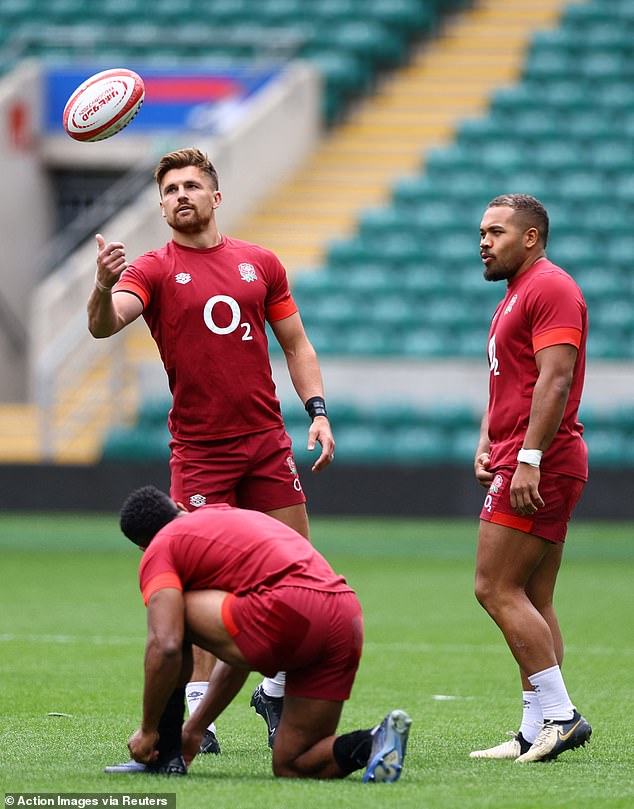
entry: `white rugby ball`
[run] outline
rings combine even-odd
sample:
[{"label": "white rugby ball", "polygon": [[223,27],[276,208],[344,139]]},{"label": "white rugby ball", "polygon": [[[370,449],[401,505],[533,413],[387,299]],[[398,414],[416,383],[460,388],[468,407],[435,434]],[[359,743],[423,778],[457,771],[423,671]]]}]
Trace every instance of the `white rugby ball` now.
[{"label": "white rugby ball", "polygon": [[84,142],[98,141],[111,137],[129,124],[138,112],[144,100],[145,90],[143,81],[139,75],[133,71],[125,68],[116,68],[100,72],[90,77],[79,86],[70,97],[64,109],[63,124],[68,135],[73,139]]}]

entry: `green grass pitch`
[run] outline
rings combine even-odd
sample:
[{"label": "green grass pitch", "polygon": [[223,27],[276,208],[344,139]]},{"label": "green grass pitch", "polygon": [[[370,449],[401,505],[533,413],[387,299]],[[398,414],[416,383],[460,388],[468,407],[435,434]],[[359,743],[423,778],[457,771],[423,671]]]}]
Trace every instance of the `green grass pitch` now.
[{"label": "green grass pitch", "polygon": [[590,745],[547,764],[517,766],[512,762],[470,761],[469,750],[503,741],[507,730],[516,730],[520,715],[519,680],[500,634],[472,597],[476,521],[355,520],[313,519],[313,541],[357,590],[365,611],[366,641],[358,679],[339,726],[342,731],[374,725],[391,708],[404,707],[414,720],[402,780],[392,785],[361,785],[359,773],[338,782],[276,781],[271,773],[264,723],[248,706],[251,691],[259,679],[255,673],[217,725],[223,754],[195,760],[187,779],[106,776],[102,766],[126,759],[126,739],[139,723],[145,612],[135,581],[139,554],[119,533],[116,516],[1,515],[0,520],[0,782],[5,792],[121,793],[176,792],[178,809],[296,809],[355,809],[393,806],[405,809],[483,808],[634,807],[632,706],[634,687],[634,525],[572,522],[558,588],[557,606],[567,645],[565,673],[571,696],[595,728]]}]

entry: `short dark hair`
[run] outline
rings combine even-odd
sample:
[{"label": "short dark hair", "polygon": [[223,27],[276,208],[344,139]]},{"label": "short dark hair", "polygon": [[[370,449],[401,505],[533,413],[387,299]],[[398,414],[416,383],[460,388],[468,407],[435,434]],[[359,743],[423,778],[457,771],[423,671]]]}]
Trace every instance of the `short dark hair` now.
[{"label": "short dark hair", "polygon": [[526,194],[506,194],[495,197],[488,205],[487,208],[496,207],[510,207],[520,215],[527,227],[535,227],[538,231],[544,247],[547,245],[549,234],[549,218],[545,206],[538,200],[534,197]]},{"label": "short dark hair", "polygon": [[178,516],[179,510],[175,503],[163,492],[151,485],[147,485],[132,492],[125,501],[120,511],[120,528],[124,535],[133,542],[142,547],[146,547],[151,541],[158,531]]},{"label": "short dark hair", "polygon": [[174,169],[184,168],[188,166],[194,166],[210,176],[215,190],[219,189],[218,176],[217,171],[207,155],[195,147],[191,147],[168,153],[161,158],[154,172],[154,177],[160,190],[162,181],[166,173]]}]

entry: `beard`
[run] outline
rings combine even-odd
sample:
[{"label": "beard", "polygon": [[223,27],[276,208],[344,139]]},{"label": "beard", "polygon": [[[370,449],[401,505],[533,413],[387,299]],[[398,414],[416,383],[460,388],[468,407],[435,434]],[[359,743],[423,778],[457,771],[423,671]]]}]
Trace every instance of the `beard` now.
[{"label": "beard", "polygon": [[184,220],[179,218],[176,212],[170,216],[166,216],[166,223],[175,231],[186,234],[196,234],[205,231],[211,220],[211,213],[206,216],[199,213],[197,209],[192,208],[189,216]]},{"label": "beard", "polygon": [[483,271],[484,280],[493,282],[501,280],[509,280],[516,274],[518,267],[512,267],[508,265],[498,264],[494,261],[493,263],[485,267]]}]

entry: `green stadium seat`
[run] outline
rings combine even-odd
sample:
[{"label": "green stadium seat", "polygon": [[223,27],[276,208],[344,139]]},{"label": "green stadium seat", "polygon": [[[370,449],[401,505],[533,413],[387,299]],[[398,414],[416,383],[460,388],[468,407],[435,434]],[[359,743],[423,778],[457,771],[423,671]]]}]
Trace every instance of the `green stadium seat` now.
[{"label": "green stadium seat", "polygon": [[335,240],[329,243],[327,250],[327,259],[329,267],[338,268],[344,270],[352,265],[358,266],[367,263],[375,263],[376,256],[376,252],[358,238],[341,240]]},{"label": "green stadium seat", "polygon": [[634,88],[630,79],[613,80],[615,79],[604,82],[594,82],[591,89],[592,93],[592,103],[601,109],[599,115],[603,114],[603,110],[630,112],[634,106]]},{"label": "green stadium seat", "polygon": [[352,266],[348,273],[338,273],[336,282],[339,289],[349,294],[353,293],[358,297],[364,298],[388,295],[394,291],[394,280],[390,271],[380,264],[367,264],[369,265]]},{"label": "green stadium seat", "polygon": [[610,263],[625,270],[634,271],[634,234],[631,230],[626,234],[622,234],[616,239],[610,240],[605,246],[605,253]]},{"label": "green stadium seat", "polygon": [[[474,329],[473,327],[454,330],[450,338],[450,344],[453,356],[458,356],[466,358],[481,358],[483,365],[483,371],[487,370],[486,359],[486,350],[488,330],[489,323],[487,322],[482,324],[480,328]],[[491,309],[491,313],[495,310]]]},{"label": "green stadium seat", "polygon": [[472,406],[467,405],[463,402],[459,400],[440,399],[429,415],[429,423],[433,425],[437,430],[442,430],[447,433],[451,433],[461,429],[474,429],[479,430],[482,413],[474,410]]},{"label": "green stadium seat", "polygon": [[372,252],[375,258],[379,258],[396,267],[401,267],[406,264],[410,264],[425,260],[425,246],[420,239],[411,234],[398,234],[387,237],[380,243],[372,245],[368,244],[367,249]]},{"label": "green stadium seat", "polygon": [[341,23],[356,22],[363,18],[361,14],[361,10],[355,0],[320,0],[313,4],[312,15],[319,26],[337,25]]},{"label": "green stadium seat", "polygon": [[585,436],[588,447],[589,463],[591,467],[600,466],[621,466],[626,462],[628,454],[625,444],[622,437],[619,433],[609,430],[594,430]]},{"label": "green stadium seat", "polygon": [[259,12],[260,17],[273,26],[286,26],[293,25],[306,21],[306,8],[303,0],[261,0],[258,4]]},{"label": "green stadium seat", "polygon": [[539,168],[543,171],[568,174],[572,171],[582,171],[588,166],[588,157],[577,148],[571,148],[570,137],[565,137],[558,140],[547,140],[535,144],[534,159]]},{"label": "green stadium seat", "polygon": [[614,18],[607,9],[599,7],[596,3],[570,3],[565,9],[563,20],[564,25],[570,30],[583,34],[584,31],[606,24],[610,24]]},{"label": "green stadium seat", "polygon": [[400,353],[406,357],[430,358],[443,357],[449,356],[447,335],[441,330],[428,327],[422,326],[405,333],[401,342],[401,349]]},{"label": "green stadium seat", "polygon": [[494,138],[498,137],[505,130],[500,128],[500,123],[495,119],[493,115],[489,115],[482,117],[465,119],[461,123],[458,132],[457,143],[463,148],[468,150],[473,147],[479,147]]},{"label": "green stadium seat", "polygon": [[161,430],[132,429],[114,429],[107,435],[102,452],[102,457],[106,460],[119,460],[133,462],[167,461],[169,457],[169,445],[170,436],[166,428]]},{"label": "green stadium seat", "polygon": [[502,140],[492,140],[481,146],[477,153],[478,161],[486,169],[505,173],[520,170],[531,160],[532,156],[523,143],[516,139],[506,139]]},{"label": "green stadium seat", "polygon": [[627,342],[623,333],[611,332],[598,332],[590,330],[587,343],[587,355],[588,359],[605,359],[609,360],[622,359],[632,355],[628,352]]},{"label": "green stadium seat", "polygon": [[458,429],[451,433],[447,446],[447,450],[448,460],[458,463],[473,463],[475,451],[478,444],[479,436],[479,426],[473,426],[469,428]]},{"label": "green stadium seat", "polygon": [[360,214],[358,225],[358,230],[361,240],[368,244],[371,244],[377,241],[382,242],[385,238],[389,238],[398,233],[408,232],[408,228],[407,223],[402,215],[393,207],[382,207],[384,208],[367,209]]},{"label": "green stadium seat", "polygon": [[562,173],[557,182],[557,192],[565,199],[577,199],[587,204],[591,204],[591,200],[600,201],[604,200],[608,189],[605,179],[601,176],[590,170],[580,170],[566,173]]},{"label": "green stadium seat", "polygon": [[434,299],[439,296],[444,296],[447,288],[447,279],[436,264],[415,263],[411,268],[399,273],[398,282],[399,288],[409,297],[423,299],[430,298]]},{"label": "green stadium seat", "polygon": [[432,4],[422,3],[417,0],[392,0],[388,3],[383,0],[368,0],[362,6],[364,13],[400,35],[408,39],[414,36],[419,36],[424,32],[428,34],[432,32],[437,20],[437,13]]},{"label": "green stadium seat", "polygon": [[611,140],[605,139],[598,140],[589,148],[589,162],[592,167],[600,171],[616,172],[621,176],[632,170],[634,156],[634,150],[632,143],[621,138],[617,139],[615,138]]},{"label": "green stadium seat", "polygon": [[167,397],[144,399],[139,407],[138,418],[139,425],[144,429],[154,430],[163,427],[167,425],[168,414],[171,407],[171,399]]},{"label": "green stadium seat", "polygon": [[634,174],[629,173],[623,177],[615,179],[612,186],[612,190],[618,200],[630,204],[634,204]]},{"label": "green stadium seat", "polygon": [[341,346],[341,353],[365,356],[388,356],[400,353],[394,332],[385,327],[380,322],[372,323],[365,322],[348,323],[347,328],[342,329],[340,348]]},{"label": "green stadium seat", "polygon": [[609,82],[617,80],[623,75],[628,58],[621,53],[617,52],[602,51],[594,52],[589,48],[583,59],[578,62],[577,67],[579,75],[592,81]]},{"label": "green stadium seat", "polygon": [[592,308],[592,324],[594,328],[597,328],[607,333],[616,331],[617,333],[634,331],[634,310],[629,299],[622,297],[618,298],[605,299]]},{"label": "green stadium seat", "polygon": [[[309,339],[318,354],[322,356],[341,354],[347,353],[345,342],[341,333],[338,331],[313,319],[304,318],[304,324]],[[277,342],[274,338],[269,340],[269,346],[274,348],[274,351],[279,354],[282,350],[277,346]]]},{"label": "green stadium seat", "polygon": [[393,455],[388,437],[374,425],[368,426],[361,424],[347,426],[337,430],[336,440],[337,444],[337,463],[369,463],[384,462],[393,459]]},{"label": "green stadium seat", "polygon": [[358,58],[353,54],[348,54],[332,50],[325,50],[320,42],[314,48],[306,48],[302,51],[302,55],[316,66],[325,79],[328,93],[333,90],[339,91],[344,100],[355,94],[363,93],[370,88],[372,81],[372,73],[363,60]]},{"label": "green stadium seat", "polygon": [[423,427],[409,427],[395,430],[391,435],[389,441],[392,460],[403,464],[437,462],[446,458],[446,444],[442,436],[435,430]]},{"label": "green stadium seat", "polygon": [[336,399],[329,401],[328,406],[329,417],[332,423],[337,426],[352,425],[358,425],[367,421],[367,414],[357,405],[349,401],[339,400]]},{"label": "green stadium seat", "polygon": [[424,204],[432,204],[439,198],[445,198],[443,192],[434,185],[427,176],[421,175],[404,178],[400,180],[396,181],[392,189],[392,197],[395,205],[405,208],[410,207],[418,207]]},{"label": "green stadium seat", "polygon": [[426,413],[412,403],[408,402],[386,400],[377,402],[372,409],[372,420],[381,426],[382,429],[388,429],[393,430],[418,427],[425,423],[425,417]]},{"label": "green stadium seat", "polygon": [[553,79],[562,80],[568,80],[578,73],[578,59],[566,49],[543,47],[534,47],[525,69],[525,77],[532,81],[549,81]]},{"label": "green stadium seat", "polygon": [[389,331],[399,327],[407,328],[420,322],[411,299],[401,294],[400,290],[395,290],[390,294],[382,295],[368,304],[372,319],[380,327],[386,327]]}]

